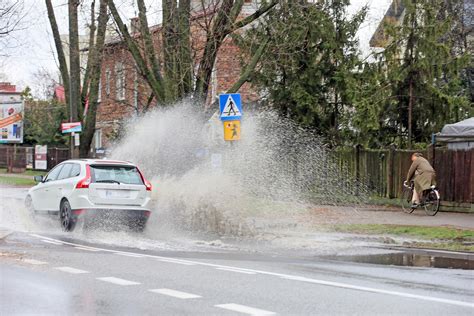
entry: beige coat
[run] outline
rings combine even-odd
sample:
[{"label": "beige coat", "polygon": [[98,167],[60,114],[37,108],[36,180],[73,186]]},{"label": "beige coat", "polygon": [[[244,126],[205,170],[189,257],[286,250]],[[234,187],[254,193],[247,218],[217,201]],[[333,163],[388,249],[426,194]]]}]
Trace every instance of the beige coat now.
[{"label": "beige coat", "polygon": [[430,188],[431,186],[436,184],[436,176],[435,171],[428,161],[422,157],[417,157],[413,162],[408,172],[407,177],[407,181],[409,181],[414,177],[415,186],[416,192],[420,193]]}]

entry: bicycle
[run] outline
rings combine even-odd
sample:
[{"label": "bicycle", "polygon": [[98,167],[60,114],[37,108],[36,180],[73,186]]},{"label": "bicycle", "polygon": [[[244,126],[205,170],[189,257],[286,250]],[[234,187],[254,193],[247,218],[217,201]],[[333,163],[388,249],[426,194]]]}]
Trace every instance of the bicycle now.
[{"label": "bicycle", "polygon": [[430,189],[424,190],[421,195],[420,203],[415,207],[412,206],[412,198],[414,186],[414,181],[410,181],[408,185],[405,180],[403,184],[403,190],[401,198],[401,205],[404,212],[410,214],[418,207],[423,207],[427,215],[433,216],[436,215],[439,210],[440,202],[440,195],[438,190],[435,185],[431,185]]}]

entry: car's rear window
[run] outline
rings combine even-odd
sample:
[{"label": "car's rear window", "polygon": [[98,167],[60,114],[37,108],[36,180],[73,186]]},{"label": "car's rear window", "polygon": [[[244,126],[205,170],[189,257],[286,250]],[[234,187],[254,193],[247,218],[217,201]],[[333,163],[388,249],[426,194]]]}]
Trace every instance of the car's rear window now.
[{"label": "car's rear window", "polygon": [[99,183],[112,183],[135,184],[144,184],[137,168],[132,166],[107,166],[91,165],[91,170],[92,182]]}]

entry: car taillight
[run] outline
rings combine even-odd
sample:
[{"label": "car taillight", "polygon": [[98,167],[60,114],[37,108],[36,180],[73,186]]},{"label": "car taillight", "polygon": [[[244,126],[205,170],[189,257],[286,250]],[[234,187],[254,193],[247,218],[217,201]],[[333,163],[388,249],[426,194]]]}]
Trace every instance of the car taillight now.
[{"label": "car taillight", "polygon": [[137,166],[137,169],[145,185],[147,191],[152,191],[152,184],[145,178],[143,174]]},{"label": "car taillight", "polygon": [[76,189],[80,189],[89,188],[89,184],[90,185],[92,178],[91,180],[90,166],[88,165],[86,165],[86,176],[76,184]]}]

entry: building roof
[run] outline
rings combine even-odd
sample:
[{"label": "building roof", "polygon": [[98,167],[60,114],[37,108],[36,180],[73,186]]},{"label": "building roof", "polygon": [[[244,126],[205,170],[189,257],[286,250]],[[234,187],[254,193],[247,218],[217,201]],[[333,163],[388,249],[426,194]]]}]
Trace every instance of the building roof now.
[{"label": "building roof", "polygon": [[402,0],[393,0],[385,15],[371,38],[369,42],[370,47],[384,47],[388,44],[389,38],[385,31],[386,24],[398,24],[402,20],[404,11],[405,11],[405,6]]}]

